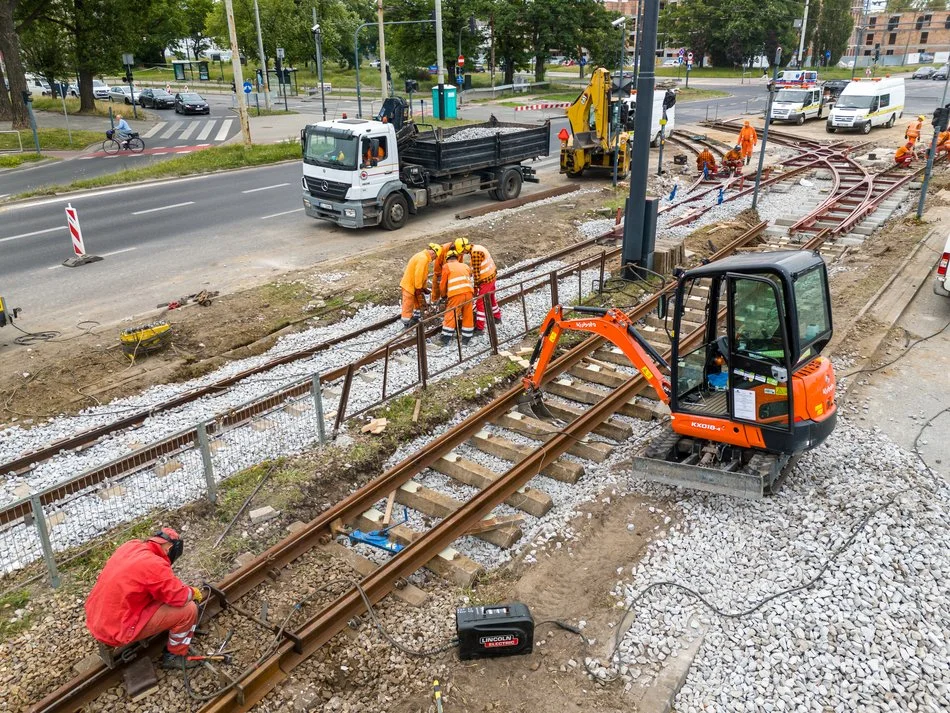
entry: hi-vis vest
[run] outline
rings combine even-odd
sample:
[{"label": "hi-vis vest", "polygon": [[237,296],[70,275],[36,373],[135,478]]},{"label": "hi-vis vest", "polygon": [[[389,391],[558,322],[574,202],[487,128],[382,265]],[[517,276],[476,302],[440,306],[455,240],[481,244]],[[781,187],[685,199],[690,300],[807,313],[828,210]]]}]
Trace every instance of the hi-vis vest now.
[{"label": "hi-vis vest", "polygon": [[[473,264],[478,263],[474,277],[476,286],[478,285],[495,280],[497,275],[497,269],[488,251],[482,246],[478,245],[474,245],[471,252],[472,256]],[[476,255],[480,256],[480,260],[476,259]]]},{"label": "hi-vis vest", "polygon": [[457,296],[473,296],[474,292],[471,268],[463,263],[454,260],[446,262],[443,268],[443,281],[446,285],[445,294],[448,299]]}]

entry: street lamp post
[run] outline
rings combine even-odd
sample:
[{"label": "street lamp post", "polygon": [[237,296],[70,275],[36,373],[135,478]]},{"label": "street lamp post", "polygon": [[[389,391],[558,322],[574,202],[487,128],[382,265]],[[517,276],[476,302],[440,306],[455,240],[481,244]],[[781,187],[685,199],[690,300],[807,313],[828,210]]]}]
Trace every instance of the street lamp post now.
[{"label": "street lamp post", "polygon": [[[938,134],[941,127],[935,126],[930,151],[928,156],[924,180],[921,187],[916,215],[918,220],[922,218],[927,189],[931,175],[936,152]],[[950,81],[950,75],[944,79],[944,85],[942,97],[939,107],[946,107],[947,88]]]},{"label": "street lamp post", "polygon": [[[622,89],[624,85],[624,68],[626,33],[626,17],[623,16],[613,21],[614,25],[620,28],[620,39],[621,37],[619,60],[618,91],[617,108],[622,100]],[[614,136],[613,145],[613,167],[612,186],[616,188],[618,181],[619,147],[620,132],[619,119],[619,111],[616,114],[616,122],[613,114],[610,118]]]},{"label": "street lamp post", "polygon": [[314,23],[312,30],[315,42],[318,81],[320,86],[320,90],[323,120],[326,121],[326,112],[325,97],[322,66],[322,35],[320,26],[316,19],[316,8],[313,8]]},{"label": "street lamp post", "polygon": [[765,118],[762,141],[760,152],[758,168],[756,175],[752,204],[754,210],[757,206],[757,202],[762,173],[764,164],[764,160],[771,114],[771,110],[776,88],[777,76],[781,60],[781,56],[782,52],[781,47],[777,47],[775,57],[775,66],[773,70],[773,78],[772,85],[769,89],[769,95],[764,117]]}]

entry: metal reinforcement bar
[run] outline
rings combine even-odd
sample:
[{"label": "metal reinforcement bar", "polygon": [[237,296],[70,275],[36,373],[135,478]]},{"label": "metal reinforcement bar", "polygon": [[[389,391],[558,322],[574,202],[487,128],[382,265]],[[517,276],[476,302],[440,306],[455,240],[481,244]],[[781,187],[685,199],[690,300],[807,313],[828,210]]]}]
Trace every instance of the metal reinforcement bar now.
[{"label": "metal reinforcement bar", "polygon": [[[349,522],[483,428],[484,423],[515,407],[523,389],[519,384],[357,491],[319,515],[305,527],[265,551],[247,565],[229,574],[214,587],[225,595],[228,603],[240,598],[331,535],[333,522]],[[604,401],[580,417],[567,429],[519,464],[463,508],[403,550],[404,559],[392,560],[364,580],[361,585],[374,603],[390,592],[396,580],[418,569],[515,490],[574,444],[579,433],[586,434],[644,387],[638,376],[608,396],[607,406]],[[363,606],[355,589],[302,626],[293,636],[307,641],[302,647],[290,639],[267,661],[225,697],[205,706],[202,712],[244,710],[287,676],[290,670],[318,648],[351,618],[337,619],[342,611]],[[126,662],[120,659],[112,670],[102,664],[67,682],[29,708],[30,713],[72,713],[120,681]],[[552,362],[542,381],[546,384],[604,343],[601,337],[592,337]],[[721,259],[755,239],[768,225],[761,221],[712,256],[711,260]],[[676,289],[673,282],[630,312],[631,319],[640,320],[655,308],[660,296]],[[213,594],[208,601],[205,617],[212,617],[228,606]],[[164,644],[163,636],[155,637],[140,655],[157,656]],[[701,329],[688,339],[701,339]]]}]

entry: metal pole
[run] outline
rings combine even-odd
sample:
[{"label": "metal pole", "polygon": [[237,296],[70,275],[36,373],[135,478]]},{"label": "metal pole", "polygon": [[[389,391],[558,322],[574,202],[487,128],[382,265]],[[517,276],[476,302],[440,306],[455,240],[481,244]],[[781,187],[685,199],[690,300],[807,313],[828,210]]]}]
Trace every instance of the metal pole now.
[{"label": "metal pole", "polygon": [[757,202],[762,174],[772,106],[775,90],[775,85],[781,61],[781,47],[777,47],[775,57],[775,65],[773,71],[773,80],[772,85],[769,89],[769,93],[764,118],[764,126],[758,166],[755,182],[752,204],[754,210],[757,206]]},{"label": "metal pole", "polygon": [[314,404],[318,440],[321,445],[325,444],[327,440],[326,435],[325,418],[322,400],[322,388],[319,374],[314,374],[312,381],[312,397]]},{"label": "metal pole", "polygon": [[667,118],[661,118],[660,123],[659,146],[658,165],[657,176],[662,175],[664,172],[662,168],[663,150],[665,142],[664,140],[665,130],[665,126],[667,123]]},{"label": "metal pole", "polygon": [[137,118],[137,111],[132,78],[132,65],[126,65],[127,72],[127,76],[129,77],[128,83],[130,90],[130,100],[132,105],[134,118],[138,119]]},{"label": "metal pole", "polygon": [[203,473],[206,483],[208,499],[212,504],[216,502],[216,485],[214,477],[214,472],[207,432],[206,424],[203,422],[199,422],[196,427],[199,447],[201,453],[203,464]]},{"label": "metal pole", "polygon": [[[32,99],[26,99],[25,103],[28,113],[31,128],[34,140],[37,155],[41,153],[41,152],[36,123],[32,107]],[[111,106],[110,108],[110,115],[111,113]]]},{"label": "metal pole", "polygon": [[639,74],[639,58],[641,50],[643,15],[643,0],[638,1],[638,9],[636,17],[636,24],[634,42],[635,40],[634,61],[634,83],[638,82]]},{"label": "metal pole", "polygon": [[[358,105],[357,116],[362,118],[362,108],[359,71],[359,61],[358,36],[361,29],[377,23],[372,22],[359,25],[354,32],[354,60],[356,71],[356,90]],[[391,21],[387,21],[382,24],[386,25],[423,24],[430,23],[434,20],[429,20]]]},{"label": "metal pole", "polygon": [[317,21],[317,11],[315,6],[313,10],[314,33],[316,54],[318,81],[320,85],[320,90],[322,110],[323,121],[326,121],[326,113],[325,96],[323,79],[322,56],[322,36],[321,29]]},{"label": "metal pole", "polygon": [[[638,272],[627,265],[639,261],[642,255],[652,255],[655,234],[645,235],[646,202],[654,89],[655,51],[657,36],[659,0],[649,0],[644,7],[643,27],[640,47],[638,47],[639,71],[637,82],[637,104],[640,110],[636,114],[631,164],[630,192],[625,218],[622,251],[622,260],[625,276],[629,278],[638,276]],[[645,53],[639,51],[644,45],[648,48]],[[645,268],[652,269],[652,264],[646,264]]]},{"label": "metal pole", "polygon": [[[613,116],[611,116],[611,126],[614,132],[614,136],[612,186],[616,188],[618,181],[619,145],[620,128],[619,125],[619,111],[617,114],[617,122],[613,122]],[[624,84],[624,79],[623,75],[626,33],[625,20],[620,26],[620,35],[621,39],[619,61],[620,66],[618,80],[618,98],[617,96],[618,108],[623,93],[622,88]]]},{"label": "metal pole", "polygon": [[379,55],[382,95],[382,100],[386,99],[388,95],[387,67],[385,49],[384,23],[383,6],[383,0],[377,0],[378,29],[379,39]]},{"label": "metal pole", "polygon": [[804,12],[803,16],[801,34],[798,53],[799,65],[803,70],[805,65],[804,49],[808,16],[809,8],[809,0],[805,0]]},{"label": "metal pole", "polygon": [[66,89],[61,87],[61,97],[63,106],[64,116],[65,121],[68,135],[68,141],[71,147],[72,143],[71,134],[71,130],[69,124],[67,109],[66,104]]},{"label": "metal pole", "polygon": [[[240,61],[240,52],[237,40],[232,0],[225,0],[225,4],[232,55],[231,56],[235,87],[243,85],[243,76]],[[247,107],[243,91],[236,93],[238,112],[245,147],[251,147],[251,138],[248,120]]]},{"label": "metal pole", "polygon": [[50,539],[48,525],[46,521],[45,514],[38,494],[32,494],[31,499],[32,511],[34,522],[40,541],[44,559],[46,565],[50,576],[50,583],[53,588],[58,588],[60,585],[60,580]]},{"label": "metal pole", "polygon": [[445,74],[443,50],[442,23],[442,7],[441,0],[435,0],[436,47],[437,57],[437,76],[438,118],[446,119],[445,94],[445,89],[444,84]]},{"label": "metal pole", "polygon": [[864,41],[864,35],[866,27],[866,19],[868,7],[868,0],[862,0],[862,5],[861,24],[857,29],[855,50],[854,51],[854,61],[851,74],[851,80],[854,80],[858,58],[863,50],[862,49]]},{"label": "metal pole", "polygon": [[[936,151],[938,132],[938,127],[934,127],[934,133],[931,144],[930,152],[928,156],[924,180],[921,187],[916,215],[919,221],[922,217],[927,190],[932,171]],[[944,85],[942,97],[939,106],[943,107],[946,103],[948,81],[950,81],[950,76],[944,80]]]},{"label": "metal pole", "polygon": [[258,0],[254,0],[254,9],[259,60],[261,65],[264,82],[265,96],[265,108],[269,110],[271,108],[270,101],[269,78],[267,63],[262,37]]}]

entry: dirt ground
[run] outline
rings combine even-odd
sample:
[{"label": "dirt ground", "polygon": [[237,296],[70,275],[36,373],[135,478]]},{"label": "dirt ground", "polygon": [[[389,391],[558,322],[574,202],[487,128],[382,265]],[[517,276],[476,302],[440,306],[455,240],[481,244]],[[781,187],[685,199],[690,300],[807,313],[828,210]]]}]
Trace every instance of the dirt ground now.
[{"label": "dirt ground", "polygon": [[[353,257],[282,276],[279,281],[233,294],[219,296],[206,308],[191,303],[182,308],[158,313],[156,317],[170,322],[175,333],[169,348],[131,364],[118,345],[119,326],[110,325],[95,327],[89,331],[23,347],[11,344],[17,333],[6,329],[1,337],[12,358],[0,358],[0,429],[5,422],[27,425],[60,413],[69,413],[134,393],[153,384],[182,381],[202,375],[228,361],[266,352],[285,332],[343,319],[367,303],[398,304],[398,284],[410,251],[366,248]],[[488,247],[500,268],[583,240],[575,224],[603,216],[596,213],[614,194],[601,183],[583,187],[593,190],[477,225],[458,224],[458,228],[427,236],[418,248],[430,241],[442,243],[463,236]]]}]

